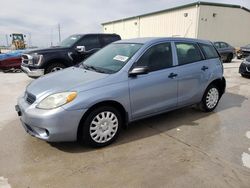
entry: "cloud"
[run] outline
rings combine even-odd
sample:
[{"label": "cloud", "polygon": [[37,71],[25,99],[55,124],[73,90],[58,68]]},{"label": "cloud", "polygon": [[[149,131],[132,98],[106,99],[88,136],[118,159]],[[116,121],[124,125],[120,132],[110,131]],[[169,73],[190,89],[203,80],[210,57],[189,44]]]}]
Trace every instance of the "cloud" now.
[{"label": "cloud", "polygon": [[[23,0],[0,0],[1,5],[0,18],[0,45],[5,44],[5,34],[10,34],[16,32],[20,32],[31,36],[32,44],[39,46],[48,46],[52,42],[55,44],[58,40],[57,26],[59,22],[61,26],[62,39],[71,34],[77,33],[100,32],[102,31],[101,23],[108,21],[155,11],[183,4],[194,2],[194,0],[136,0],[138,1],[130,0],[107,0],[103,1],[99,0]],[[212,0],[215,2],[238,4],[245,6],[250,7],[250,3],[249,0],[219,0],[221,1]]]}]

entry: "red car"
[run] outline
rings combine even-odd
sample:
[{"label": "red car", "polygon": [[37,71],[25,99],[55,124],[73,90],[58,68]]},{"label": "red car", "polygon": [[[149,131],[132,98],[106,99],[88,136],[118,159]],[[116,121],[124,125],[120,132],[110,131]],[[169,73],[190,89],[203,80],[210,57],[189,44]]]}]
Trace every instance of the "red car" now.
[{"label": "red car", "polygon": [[0,69],[3,70],[7,70],[12,68],[19,69],[21,68],[21,57],[11,57],[9,58],[5,58],[7,59],[0,60]]}]

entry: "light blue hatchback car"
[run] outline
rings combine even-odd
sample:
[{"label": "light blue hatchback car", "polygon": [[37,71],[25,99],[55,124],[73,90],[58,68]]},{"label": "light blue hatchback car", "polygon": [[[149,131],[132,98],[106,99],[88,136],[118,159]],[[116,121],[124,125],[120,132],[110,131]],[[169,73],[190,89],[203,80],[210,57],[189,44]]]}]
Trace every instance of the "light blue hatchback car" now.
[{"label": "light blue hatchback car", "polygon": [[90,146],[99,147],[107,145],[111,143],[117,138],[121,128],[126,126],[130,122],[179,108],[192,105],[197,105],[204,111],[209,112],[215,109],[221,97],[225,91],[226,82],[223,76],[223,65],[215,48],[211,42],[201,40],[182,38],[138,38],[140,39],[123,40],[111,44],[96,53],[83,62],[77,67],[73,67],[41,77],[28,85],[23,96],[18,99],[18,103],[16,109],[21,119],[22,125],[28,133],[38,138],[51,142],[74,141],[78,140]]}]

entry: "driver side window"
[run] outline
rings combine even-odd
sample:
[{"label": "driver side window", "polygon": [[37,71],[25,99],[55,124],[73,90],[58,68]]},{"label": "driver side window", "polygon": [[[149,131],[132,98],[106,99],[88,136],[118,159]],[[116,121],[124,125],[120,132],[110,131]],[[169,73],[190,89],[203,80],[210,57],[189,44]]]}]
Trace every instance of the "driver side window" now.
[{"label": "driver side window", "polygon": [[172,54],[171,43],[163,43],[154,46],[147,50],[139,60],[138,59],[137,66],[146,66],[148,67],[150,72],[165,69],[173,66],[173,61]]},{"label": "driver side window", "polygon": [[82,39],[81,40],[77,45],[80,46],[85,46],[85,49],[88,51],[93,49],[97,49],[101,48],[101,47],[98,36],[92,35],[88,35],[90,36],[86,36]]}]

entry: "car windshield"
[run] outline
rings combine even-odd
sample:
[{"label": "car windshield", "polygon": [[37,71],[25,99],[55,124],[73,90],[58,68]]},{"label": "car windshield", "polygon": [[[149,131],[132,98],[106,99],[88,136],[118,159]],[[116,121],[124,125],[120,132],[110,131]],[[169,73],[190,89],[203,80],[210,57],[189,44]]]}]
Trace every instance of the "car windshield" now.
[{"label": "car windshield", "polygon": [[83,35],[73,35],[65,39],[60,43],[59,44],[58,46],[65,47],[70,47],[78,41],[82,36]]},{"label": "car windshield", "polygon": [[126,43],[113,43],[104,48],[93,55],[91,56],[82,63],[81,66],[86,69],[104,73],[109,74],[115,73],[122,69],[125,65],[131,58],[142,46],[142,44]]}]

